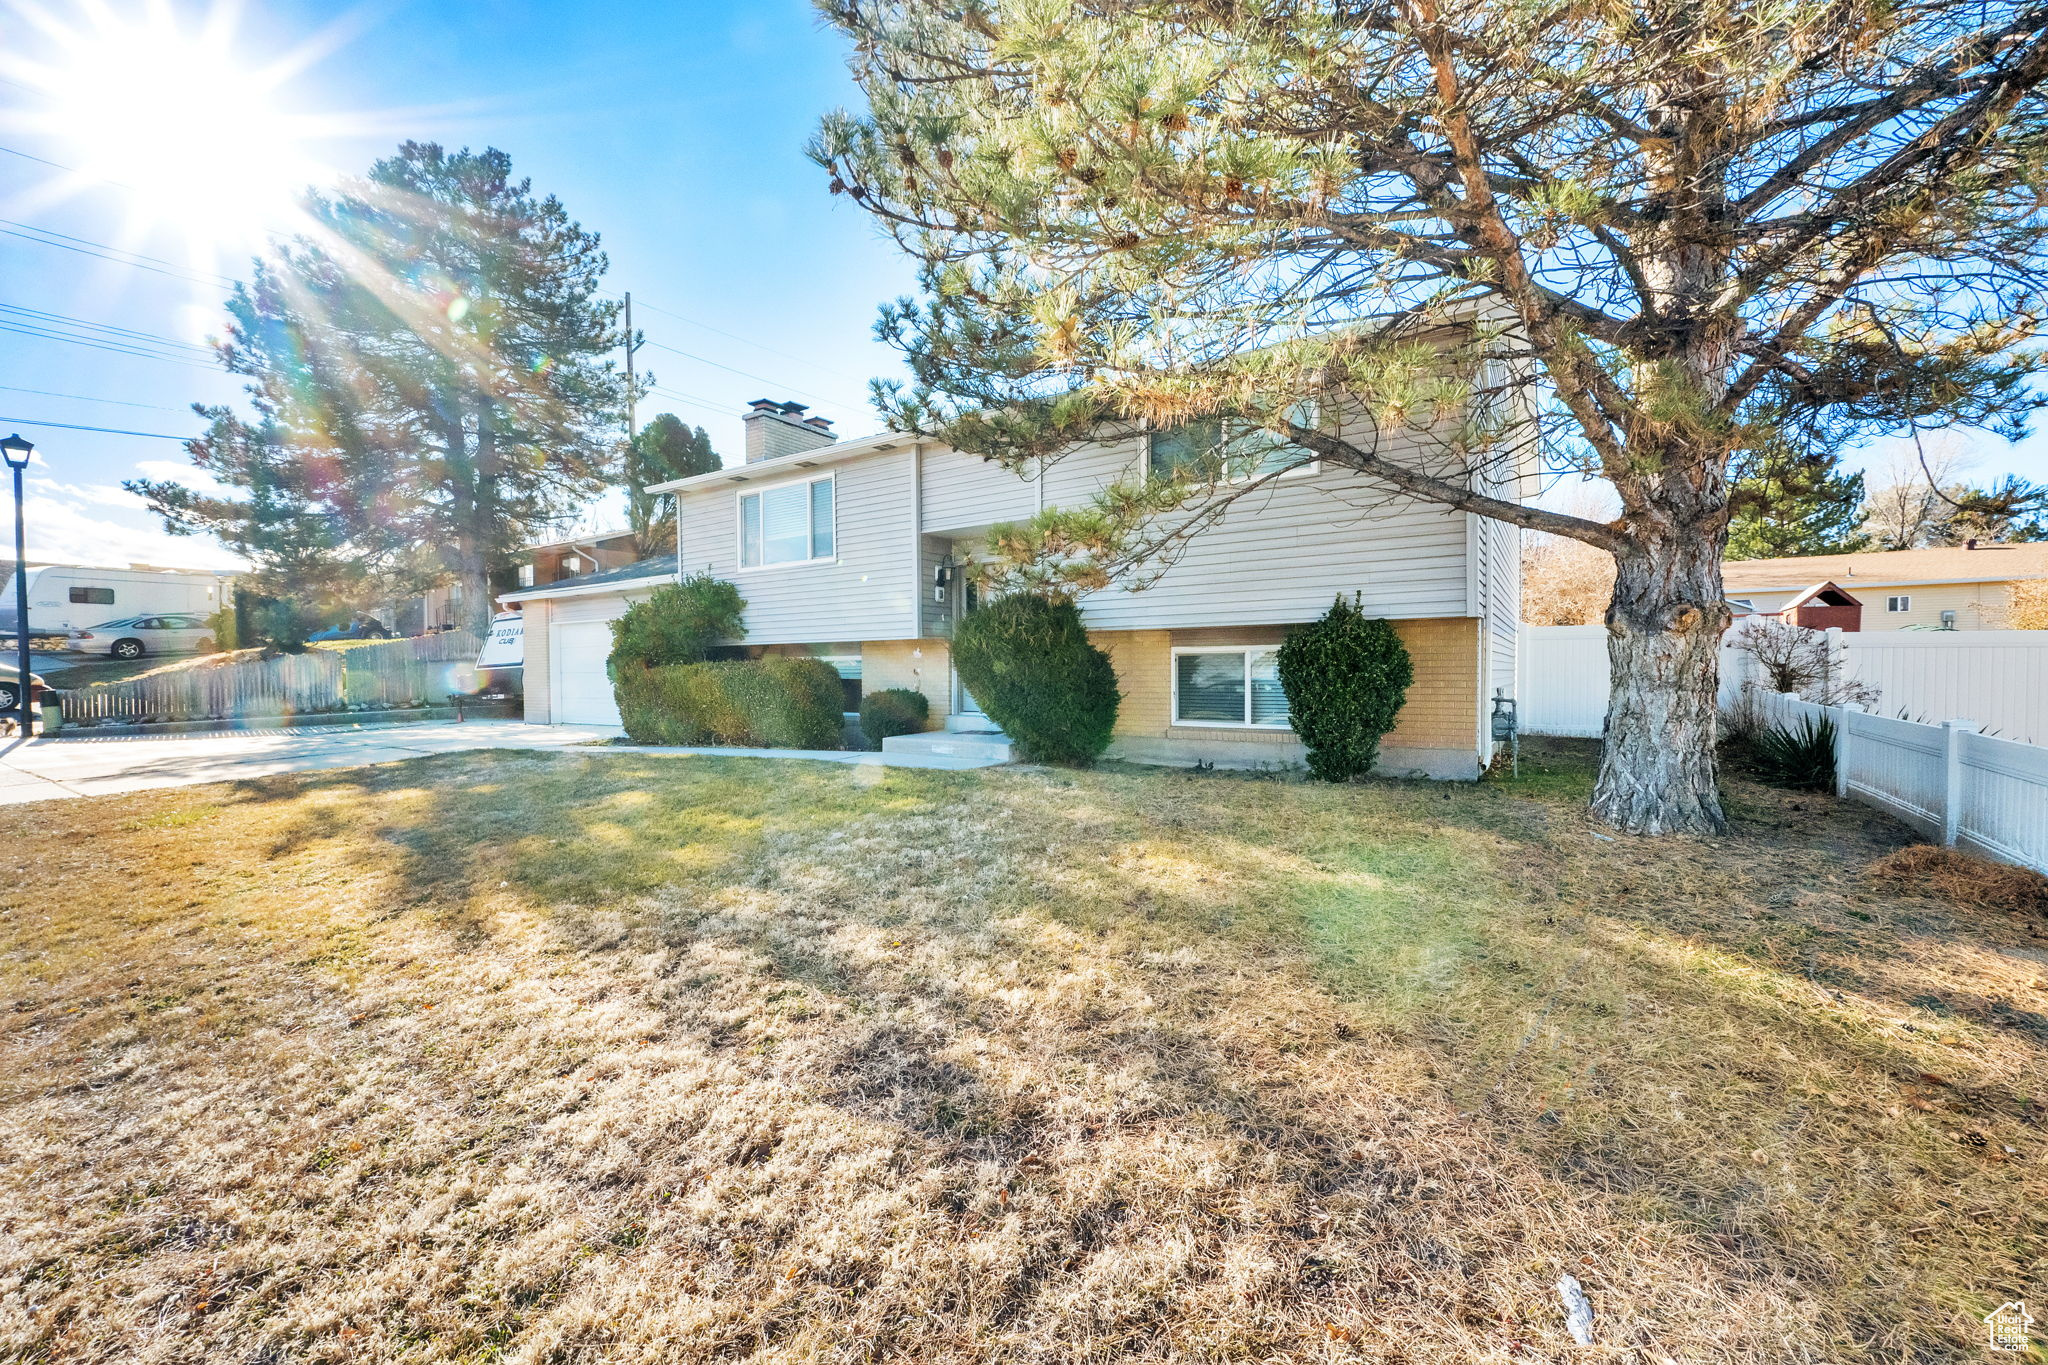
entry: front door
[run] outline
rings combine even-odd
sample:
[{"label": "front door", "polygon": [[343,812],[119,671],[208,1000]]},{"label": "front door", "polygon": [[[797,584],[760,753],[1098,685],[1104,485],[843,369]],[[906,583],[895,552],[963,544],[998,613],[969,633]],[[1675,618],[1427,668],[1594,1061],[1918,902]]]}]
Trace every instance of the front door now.
[{"label": "front door", "polygon": [[[967,728],[994,727],[987,719],[985,711],[968,690],[954,668],[953,673],[953,713],[964,720]],[[980,605],[979,587],[963,574],[960,591],[955,595],[954,625]]]}]

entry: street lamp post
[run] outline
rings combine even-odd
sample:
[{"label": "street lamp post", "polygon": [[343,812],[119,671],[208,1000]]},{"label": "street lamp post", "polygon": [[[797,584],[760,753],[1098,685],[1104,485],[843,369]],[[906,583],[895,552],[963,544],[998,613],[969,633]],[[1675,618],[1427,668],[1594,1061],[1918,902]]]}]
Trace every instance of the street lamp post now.
[{"label": "street lamp post", "polygon": [[20,719],[20,736],[25,740],[33,733],[31,703],[31,680],[25,552],[25,528],[23,506],[23,474],[34,448],[33,444],[16,434],[0,440],[0,453],[13,473],[16,567],[14,575],[17,616],[18,675],[16,685],[16,698]]}]

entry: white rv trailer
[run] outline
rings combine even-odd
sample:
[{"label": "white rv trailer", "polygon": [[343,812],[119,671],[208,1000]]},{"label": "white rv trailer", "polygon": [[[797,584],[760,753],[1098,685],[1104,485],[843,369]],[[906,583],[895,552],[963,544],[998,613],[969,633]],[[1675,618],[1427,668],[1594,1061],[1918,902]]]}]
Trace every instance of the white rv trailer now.
[{"label": "white rv trailer", "polygon": [[[209,615],[231,602],[232,575],[218,572],[104,568],[52,565],[28,569],[29,627],[30,635],[60,635],[112,621],[158,612]],[[12,636],[16,628],[16,598],[12,571],[0,571],[0,635]]]}]

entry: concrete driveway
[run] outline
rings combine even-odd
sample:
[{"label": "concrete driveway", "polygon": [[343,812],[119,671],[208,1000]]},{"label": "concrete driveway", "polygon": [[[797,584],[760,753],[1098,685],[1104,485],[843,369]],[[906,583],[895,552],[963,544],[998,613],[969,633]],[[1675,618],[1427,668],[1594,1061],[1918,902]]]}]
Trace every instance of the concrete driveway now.
[{"label": "concrete driveway", "polygon": [[0,805],[245,779],[287,772],[349,767],[402,760],[423,755],[483,749],[553,749],[616,736],[619,730],[593,726],[547,726],[508,721],[450,721],[376,726],[327,726],[303,729],[155,736],[0,740]]}]

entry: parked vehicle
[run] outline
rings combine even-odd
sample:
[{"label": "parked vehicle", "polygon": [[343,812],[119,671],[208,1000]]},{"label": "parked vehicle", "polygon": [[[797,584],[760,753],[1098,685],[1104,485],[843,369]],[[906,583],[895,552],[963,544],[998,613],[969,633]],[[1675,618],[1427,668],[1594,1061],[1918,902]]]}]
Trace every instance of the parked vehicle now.
[{"label": "parked vehicle", "polygon": [[392,633],[374,618],[357,618],[346,625],[334,626],[308,636],[309,642],[382,639],[391,638]]},{"label": "parked vehicle", "polygon": [[[29,628],[30,635],[63,636],[75,630],[94,630],[99,624],[159,613],[187,613],[204,618],[229,603],[232,575],[216,573],[53,565],[28,569]],[[16,629],[13,574],[5,571],[0,593],[0,635],[11,637]]]},{"label": "parked vehicle", "polygon": [[[18,680],[19,676],[18,666],[13,662],[0,662],[0,719],[4,719],[6,713],[15,709],[19,704]],[[50,689],[42,675],[31,672],[30,676],[31,684],[30,700],[32,707],[40,704],[42,695]]]},{"label": "parked vehicle", "polygon": [[78,652],[109,655],[121,659],[136,659],[149,655],[210,652],[217,646],[206,617],[187,613],[166,614],[132,617],[98,624],[89,629],[70,631],[67,640],[67,648]]}]

